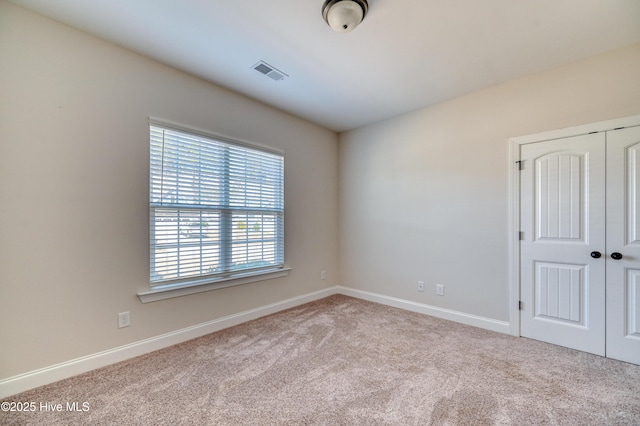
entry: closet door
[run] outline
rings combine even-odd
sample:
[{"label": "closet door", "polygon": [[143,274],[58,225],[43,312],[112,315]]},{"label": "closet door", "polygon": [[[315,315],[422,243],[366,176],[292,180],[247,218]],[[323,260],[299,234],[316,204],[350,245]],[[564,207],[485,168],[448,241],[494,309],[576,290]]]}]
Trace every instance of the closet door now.
[{"label": "closet door", "polygon": [[606,356],[624,361],[640,364],[640,126],[607,132],[607,187],[606,191],[607,213],[606,331]]},{"label": "closet door", "polygon": [[521,225],[520,258],[521,335],[527,337],[601,355],[605,353],[605,133],[598,133],[522,145],[519,152],[523,167],[520,173],[520,201]]}]

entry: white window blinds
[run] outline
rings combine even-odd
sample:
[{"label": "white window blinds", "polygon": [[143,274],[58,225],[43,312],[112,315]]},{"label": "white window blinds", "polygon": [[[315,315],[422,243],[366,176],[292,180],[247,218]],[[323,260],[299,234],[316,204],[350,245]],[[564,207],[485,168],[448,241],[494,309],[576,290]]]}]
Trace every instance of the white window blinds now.
[{"label": "white window blinds", "polygon": [[206,277],[226,277],[241,273],[282,267],[284,263],[284,157],[280,155],[233,143],[162,127],[151,124],[150,129],[150,280],[152,287],[176,280],[190,281]]}]

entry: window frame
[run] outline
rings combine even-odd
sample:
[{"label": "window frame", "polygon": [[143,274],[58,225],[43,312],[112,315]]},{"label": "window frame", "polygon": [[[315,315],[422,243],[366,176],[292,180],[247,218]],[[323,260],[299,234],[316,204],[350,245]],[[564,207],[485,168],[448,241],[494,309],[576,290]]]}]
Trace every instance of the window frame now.
[{"label": "window frame", "polygon": [[[148,271],[149,289],[137,293],[143,303],[158,300],[254,282],[287,276],[291,268],[286,265],[284,257],[284,162],[285,158],[284,151],[256,143],[226,137],[206,131],[155,118],[149,118],[148,126],[149,160],[149,186],[148,190],[149,224],[149,266]],[[280,188],[281,206],[274,215],[275,231],[275,259],[279,260],[276,265],[256,268],[234,270],[229,262],[230,269],[211,274],[195,275],[180,278],[161,280],[153,280],[154,244],[155,226],[154,212],[160,209],[175,210],[178,215],[181,207],[154,202],[152,198],[153,187],[151,181],[153,174],[152,165],[152,127],[210,140],[223,146],[229,145],[233,149],[247,149],[281,157],[282,170]],[[223,247],[224,233],[233,233],[233,226],[230,219],[226,221],[220,220],[220,235],[217,243],[220,247],[221,259],[232,255],[234,244],[227,240],[226,251]],[[252,214],[252,208],[227,205],[223,208],[219,208],[220,213],[224,210],[228,215],[232,211],[248,215]],[[201,204],[197,209],[202,212],[216,210]],[[229,180],[228,164],[224,164],[224,180]],[[224,192],[231,191],[228,182],[220,185],[228,185]],[[179,238],[176,244],[180,244],[179,230],[175,235]],[[259,240],[264,248],[264,237]],[[199,247],[203,247],[203,240],[200,239]],[[187,208],[194,208],[195,204]]]}]

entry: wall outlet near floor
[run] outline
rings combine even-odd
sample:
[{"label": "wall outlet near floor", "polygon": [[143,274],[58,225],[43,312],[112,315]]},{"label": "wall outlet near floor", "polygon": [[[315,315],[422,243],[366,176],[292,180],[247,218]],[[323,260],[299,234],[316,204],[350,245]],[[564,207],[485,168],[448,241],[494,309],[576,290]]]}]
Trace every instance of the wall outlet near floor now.
[{"label": "wall outlet near floor", "polygon": [[440,296],[444,296],[444,285],[442,284],[436,284],[436,294]]},{"label": "wall outlet near floor", "polygon": [[322,270],[320,274],[321,280],[326,280],[326,271]]},{"label": "wall outlet near floor", "polygon": [[128,311],[124,312],[118,313],[118,328],[130,327],[131,323],[130,316],[130,313],[131,312]]},{"label": "wall outlet near floor", "polygon": [[418,281],[417,284],[417,291],[422,292],[424,292],[424,281]]}]

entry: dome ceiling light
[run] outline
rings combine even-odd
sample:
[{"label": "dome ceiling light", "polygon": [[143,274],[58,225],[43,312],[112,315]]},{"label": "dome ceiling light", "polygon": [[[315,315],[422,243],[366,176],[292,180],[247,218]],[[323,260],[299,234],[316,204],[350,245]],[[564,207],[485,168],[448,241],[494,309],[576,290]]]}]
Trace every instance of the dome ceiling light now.
[{"label": "dome ceiling light", "polygon": [[355,29],[362,21],[366,15],[368,8],[368,4],[367,0],[326,0],[323,6],[322,11],[323,18],[332,29],[337,32],[349,32]]}]

